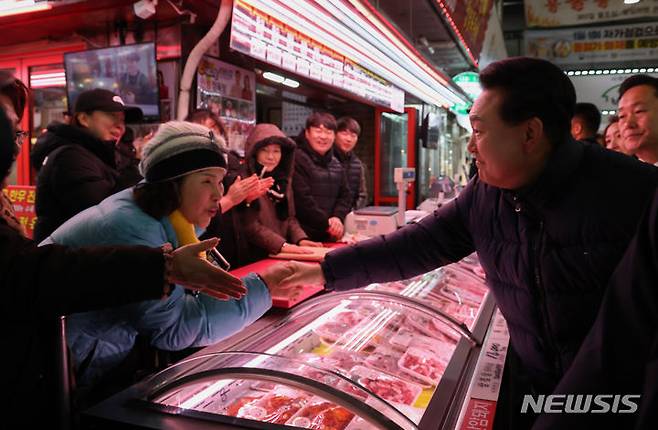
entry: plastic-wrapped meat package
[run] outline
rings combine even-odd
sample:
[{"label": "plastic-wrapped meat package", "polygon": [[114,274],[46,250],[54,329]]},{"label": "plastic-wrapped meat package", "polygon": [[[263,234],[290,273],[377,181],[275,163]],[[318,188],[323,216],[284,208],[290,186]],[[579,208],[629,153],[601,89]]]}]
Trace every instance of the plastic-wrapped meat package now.
[{"label": "plastic-wrapped meat package", "polygon": [[409,348],[400,359],[398,364],[400,368],[412,375],[422,379],[429,383],[436,385],[441,378],[449,361],[454,348],[450,347],[450,349],[446,346],[443,351],[438,351],[426,350],[414,347]]},{"label": "plastic-wrapped meat package", "polygon": [[335,342],[339,340],[346,341],[348,336],[346,336],[347,333],[361,322],[366,316],[360,312],[354,311],[344,311],[339,313],[331,320],[321,325],[314,330],[316,334],[325,340],[331,343]]},{"label": "plastic-wrapped meat package", "polygon": [[258,399],[263,396],[258,396],[252,395],[254,396],[246,396],[239,398],[226,408],[225,414],[229,416],[238,416],[239,410],[244,406]]},{"label": "plastic-wrapped meat package", "polygon": [[298,411],[287,423],[289,425],[303,428],[325,430],[344,430],[354,417],[354,414],[350,412],[346,409],[329,402],[319,399],[313,399],[305,406]]},{"label": "plastic-wrapped meat package", "polygon": [[408,287],[408,282],[396,281],[394,282],[384,283],[376,286],[375,291],[381,291],[395,293],[399,293]]},{"label": "plastic-wrapped meat package", "polygon": [[407,405],[412,405],[421,393],[423,389],[420,385],[410,382],[401,379],[393,376],[360,366],[357,366],[351,370],[352,376],[359,384],[366,388],[371,392],[386,400]]},{"label": "plastic-wrapped meat package", "polygon": [[341,370],[345,373],[349,373],[350,370],[355,366],[363,362],[363,357],[357,353],[344,350],[337,348],[335,348],[326,356],[336,362],[336,367]]},{"label": "plastic-wrapped meat package", "polygon": [[477,254],[473,253],[454,264],[458,267],[473,273],[479,277],[484,280],[486,277],[486,275],[480,264]]},{"label": "plastic-wrapped meat package", "polygon": [[454,280],[446,281],[441,283],[437,291],[441,295],[446,298],[455,302],[468,304],[477,307],[482,301],[487,290],[474,282],[476,281],[460,282],[455,282]]},{"label": "plastic-wrapped meat package", "polygon": [[411,326],[426,336],[442,341],[449,342],[454,342],[459,338],[459,334],[453,330],[449,328],[439,321],[419,314],[412,314],[407,316],[407,320],[410,326]]},{"label": "plastic-wrapped meat package", "polygon": [[[470,327],[474,321],[477,314],[477,308],[465,303],[461,304],[453,302],[446,301],[442,306],[437,308],[446,314],[462,322]],[[440,329],[440,327],[435,320],[431,321]],[[456,336],[448,336],[453,338]]]},{"label": "plastic-wrapped meat package", "polygon": [[269,422],[277,424],[284,424],[300,409],[307,403],[309,396],[298,391],[276,387],[278,388],[260,398],[251,401],[241,406],[234,416],[241,418],[251,419],[263,422]]},{"label": "plastic-wrapped meat package", "polygon": [[411,345],[413,341],[421,342],[429,345],[433,344],[438,343],[438,340],[428,337],[422,334],[417,330],[414,329],[402,328],[393,336],[389,340],[390,344],[395,348],[403,352],[407,350]]},{"label": "plastic-wrapped meat package", "polygon": [[402,353],[392,348],[384,346],[379,347],[365,359],[365,364],[370,367],[376,370],[385,372],[404,380],[418,384],[425,388],[432,387],[427,382],[419,378],[413,376],[405,372],[399,368],[398,362],[402,355]]}]

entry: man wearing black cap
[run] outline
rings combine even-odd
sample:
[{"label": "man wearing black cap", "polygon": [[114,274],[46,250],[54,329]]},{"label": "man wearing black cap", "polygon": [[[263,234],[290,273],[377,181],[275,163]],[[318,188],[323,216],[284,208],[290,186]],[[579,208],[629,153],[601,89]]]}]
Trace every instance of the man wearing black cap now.
[{"label": "man wearing black cap", "polygon": [[125,122],[136,122],[142,117],[139,109],[125,106],[121,98],[110,91],[102,89],[95,89],[81,93],[76,101],[73,121],[72,125],[60,124],[52,125],[34,149],[31,158],[32,164],[40,167],[37,182],[36,212],[38,218],[36,223],[34,236],[36,241],[41,241],[65,221],[85,209],[98,203],[112,194],[135,184],[133,176],[125,177],[117,170],[115,146],[125,132]]}]

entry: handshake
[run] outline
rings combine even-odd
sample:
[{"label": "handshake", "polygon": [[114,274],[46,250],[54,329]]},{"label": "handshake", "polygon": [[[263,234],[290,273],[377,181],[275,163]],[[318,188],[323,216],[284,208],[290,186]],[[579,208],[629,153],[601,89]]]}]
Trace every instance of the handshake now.
[{"label": "handshake", "polygon": [[[239,299],[247,294],[247,290],[240,279],[210,263],[206,258],[199,258],[199,254],[215,247],[218,243],[218,239],[209,239],[196,244],[189,245],[178,248],[171,253],[171,265],[166,276],[168,281],[179,284],[186,288],[199,291],[220,300]],[[288,261],[273,265],[259,272],[258,275],[262,278],[272,295],[285,295],[286,291],[300,285],[324,285],[325,280],[319,264],[307,264],[294,261]]]},{"label": "handshake", "polygon": [[303,263],[295,261],[288,261],[286,262],[278,263],[267,268],[258,273],[269,289],[272,295],[284,295],[289,290],[295,287],[305,285],[325,285],[325,280],[320,265],[316,263],[315,264]]}]

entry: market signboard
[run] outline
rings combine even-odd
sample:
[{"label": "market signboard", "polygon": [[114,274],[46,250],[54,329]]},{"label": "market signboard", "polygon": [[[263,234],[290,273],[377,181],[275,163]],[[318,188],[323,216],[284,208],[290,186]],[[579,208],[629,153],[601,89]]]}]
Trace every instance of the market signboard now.
[{"label": "market signboard", "polygon": [[230,48],[275,66],[322,83],[339,88],[378,105],[400,112],[404,112],[404,91],[341,54],[241,0],[236,0],[234,4],[230,42]]},{"label": "market signboard", "polygon": [[626,4],[621,0],[524,0],[527,27],[549,27],[574,26],[599,22],[607,22],[640,18],[644,19],[658,16],[658,0],[643,0],[634,4]]},{"label": "market signboard", "polygon": [[529,56],[547,59],[556,64],[561,65],[592,64],[601,63],[615,63],[631,61],[646,61],[653,65],[658,58],[658,22],[621,25],[550,30],[533,30],[525,32],[525,54]]},{"label": "market signboard", "polygon": [[35,200],[36,190],[36,186],[27,186],[9,185],[4,189],[2,190],[12,204],[16,217],[20,223],[24,228],[26,233],[29,238],[33,237],[34,228],[36,221]]}]

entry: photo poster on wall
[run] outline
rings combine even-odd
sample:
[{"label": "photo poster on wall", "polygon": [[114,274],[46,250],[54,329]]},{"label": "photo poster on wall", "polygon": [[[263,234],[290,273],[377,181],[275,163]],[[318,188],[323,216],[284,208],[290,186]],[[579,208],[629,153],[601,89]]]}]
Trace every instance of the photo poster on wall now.
[{"label": "photo poster on wall", "polygon": [[229,149],[234,151],[244,157],[245,141],[255,126],[256,121],[255,78],[254,72],[205,56],[200,62],[197,72],[197,108],[210,110],[221,118],[227,133]]}]

